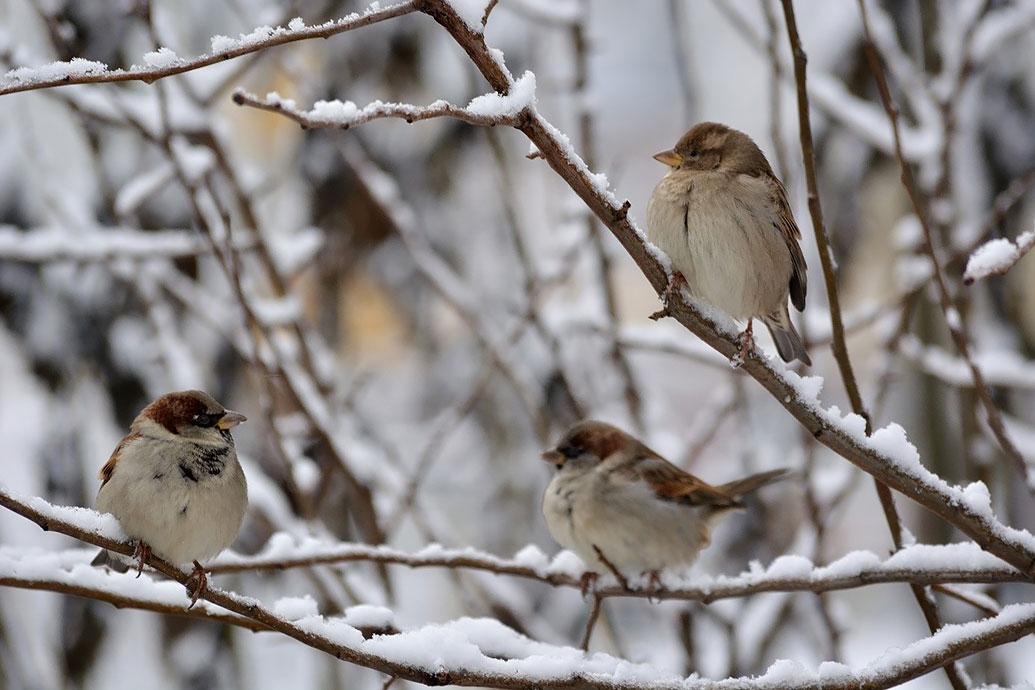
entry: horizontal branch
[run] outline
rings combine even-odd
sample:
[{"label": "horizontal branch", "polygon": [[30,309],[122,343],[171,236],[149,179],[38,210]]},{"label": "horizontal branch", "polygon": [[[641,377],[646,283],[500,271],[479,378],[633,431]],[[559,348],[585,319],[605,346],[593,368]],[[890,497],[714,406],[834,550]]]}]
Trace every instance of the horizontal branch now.
[{"label": "horizontal branch", "polygon": [[[762,677],[728,679],[720,682],[667,675],[647,665],[631,663],[602,653],[587,655],[580,650],[536,642],[491,619],[463,619],[401,632],[368,636],[345,617],[328,617],[294,606],[282,606],[283,617],[262,606],[257,600],[211,587],[202,595],[207,601],[240,616],[343,660],[424,685],[455,685],[527,690],[538,688],[564,690],[638,690],[647,685],[657,689],[752,690],[771,687],[777,683],[785,689],[808,688],[815,690],[875,690],[891,687],[935,670],[957,659],[1016,640],[1035,631],[1035,603],[1005,606],[999,614],[979,621],[945,627],[934,634],[858,669],[826,663],[821,674],[789,661],[776,662]],[[132,545],[122,539],[115,519],[83,508],[55,507],[39,498],[19,497],[0,484],[0,504],[44,527],[120,553],[131,553]],[[149,609],[166,601],[158,592],[165,584],[147,578],[133,586],[148,591],[143,597],[119,595],[119,605]],[[189,575],[154,557],[150,563],[162,573],[183,583]],[[101,570],[72,565],[68,582],[81,582],[87,570],[98,575]],[[90,585],[79,586],[75,594],[91,596]],[[12,578],[2,567],[0,558],[0,577]],[[61,555],[49,556],[62,563]]]},{"label": "horizontal branch", "polygon": [[235,104],[281,114],[307,129],[348,128],[375,120],[390,118],[402,119],[409,123],[440,117],[449,117],[480,126],[504,125],[518,127],[528,114],[527,110],[535,102],[535,81],[532,73],[527,73],[512,85],[510,95],[488,94],[474,98],[468,106],[461,107],[439,100],[425,106],[402,103],[387,103],[376,101],[361,108],[351,101],[317,101],[310,110],[298,109],[293,99],[285,99],[273,92],[262,98],[241,89],[235,91],[232,97]]},{"label": "horizontal branch", "polygon": [[[660,587],[649,589],[645,578],[630,578],[630,590],[622,589],[606,573],[603,578],[611,582],[594,590],[601,597],[635,597],[709,602],[767,592],[827,592],[876,584],[905,582],[914,584],[1030,582],[1025,575],[1006,563],[984,552],[975,544],[964,543],[949,545],[913,545],[882,561],[874,553],[863,551],[853,552],[825,566],[817,566],[802,556],[787,556],[776,559],[766,570],[757,569],[734,576],[701,576],[683,577],[676,573],[664,573]],[[556,586],[581,588],[584,565],[570,553],[562,552],[551,560],[534,545],[527,546],[511,560],[471,548],[448,549],[434,544],[414,553],[388,547],[349,543],[327,543],[308,538],[297,544],[289,534],[277,534],[263,552],[253,556],[225,553],[211,565],[210,570],[215,573],[286,569],[353,562],[369,562],[401,565],[413,568],[438,567],[471,569],[532,579]]]},{"label": "horizontal branch", "polygon": [[[254,631],[268,630],[267,626],[246,617],[226,612],[209,602],[201,601],[191,608],[182,587],[177,583],[150,581],[143,588],[136,580],[136,572],[118,573],[88,565],[94,553],[85,554],[78,564],[71,567],[54,562],[63,554],[17,555],[6,549],[0,551],[0,586],[58,593],[86,598],[111,604],[117,608],[134,608],[164,614],[206,620],[233,625]],[[38,575],[45,570],[46,575]]]},{"label": "horizontal branch", "polygon": [[237,39],[216,35],[211,40],[212,52],[192,59],[180,58],[166,47],[144,56],[145,66],[132,66],[129,70],[111,69],[103,63],[76,58],[66,62],[54,62],[39,68],[20,67],[9,71],[3,76],[7,83],[0,85],[0,95],[69,85],[135,81],[150,83],[163,78],[187,72],[273,47],[307,39],[324,38],[410,13],[416,11],[416,2],[411,0],[381,8],[375,3],[361,14],[353,13],[337,20],[314,26],[307,26],[299,19],[293,20],[288,28],[263,26]]},{"label": "horizontal branch", "polygon": [[[25,231],[9,226],[0,226],[0,259],[32,263],[69,261],[78,262],[106,261],[121,258],[140,260],[160,258],[168,259],[207,255],[212,252],[211,246],[190,230],[143,231],[120,228],[97,228],[97,232],[73,233],[63,229],[42,228]],[[255,248],[255,241],[235,242],[236,251],[247,251]]]}]

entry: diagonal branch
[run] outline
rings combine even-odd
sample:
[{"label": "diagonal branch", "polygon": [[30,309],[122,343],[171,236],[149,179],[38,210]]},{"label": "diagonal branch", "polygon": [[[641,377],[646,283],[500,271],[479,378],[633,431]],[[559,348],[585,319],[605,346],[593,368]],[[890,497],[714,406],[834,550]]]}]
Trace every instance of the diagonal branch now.
[{"label": "diagonal branch", "polygon": [[[822,409],[814,396],[801,387],[801,379],[791,372],[779,372],[758,354],[749,356],[741,368],[773,395],[813,436],[827,447],[952,524],[994,554],[1027,573],[1035,575],[1035,537],[1025,531],[1012,529],[998,521],[988,507],[969,503],[961,490],[952,488],[921,465],[912,446],[878,443],[840,417]],[[601,178],[592,173],[559,131],[533,110],[532,116],[520,127],[544,159],[614,234],[660,295],[670,279],[644,235],[627,217],[629,202],[620,203]],[[486,45],[482,36],[469,28],[445,1],[422,0],[419,8],[440,23],[462,47],[494,90],[506,94],[513,80]],[[723,332],[695,306],[680,299],[671,301],[671,313],[681,324],[727,358],[731,358],[739,349],[731,334]],[[898,437],[901,429],[894,427],[885,430]]]},{"label": "diagonal branch", "polygon": [[4,77],[8,83],[0,86],[0,95],[77,84],[90,84],[135,81],[150,83],[163,78],[195,70],[248,54],[257,53],[272,47],[315,38],[328,38],[334,35],[414,12],[417,4],[414,0],[408,1],[375,10],[376,2],[361,15],[354,13],[340,19],[316,26],[306,26],[297,19],[286,28],[260,27],[236,40],[221,36],[212,37],[213,52],[193,59],[181,59],[171,52],[161,50],[145,55],[145,66],[134,66],[127,70],[119,69],[112,70],[102,63],[77,58],[67,62],[55,62],[40,68],[20,68],[9,71]]}]

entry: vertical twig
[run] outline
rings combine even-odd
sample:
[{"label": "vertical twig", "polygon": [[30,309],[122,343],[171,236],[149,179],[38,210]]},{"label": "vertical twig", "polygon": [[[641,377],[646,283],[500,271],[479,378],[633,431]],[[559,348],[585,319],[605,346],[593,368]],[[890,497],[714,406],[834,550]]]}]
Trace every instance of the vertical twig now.
[{"label": "vertical twig", "polygon": [[598,619],[601,610],[603,598],[597,593],[593,591],[592,596],[592,604],[585,628],[582,640],[579,647],[584,651],[588,651],[588,648],[593,630]]},{"label": "vertical twig", "polygon": [[930,224],[920,199],[917,185],[910,167],[906,161],[903,154],[897,107],[893,102],[880,59],[870,35],[867,11],[864,0],[858,0],[864,30],[863,47],[876,81],[883,105],[891,124],[896,156],[900,166],[902,182],[923,232],[923,246],[931,262],[940,303],[951,336],[962,358],[966,361],[974,382],[975,389],[986,411],[988,424],[1003,450],[1013,463],[1030,495],[1035,499],[1035,484],[1031,480],[1025,460],[1008,435],[1001,417],[982,374],[970,354],[964,320],[954,305],[937,253]]},{"label": "vertical twig", "polygon": [[[854,412],[866,419],[866,433],[872,432],[872,421],[863,404],[851,365],[845,341],[831,250],[823,219],[819,196],[806,87],[806,57],[797,29],[792,0],[781,0],[792,52],[797,93],[800,135],[808,192],[808,200],[828,294],[833,336],[832,346],[845,388]],[[896,550],[902,548],[903,538],[901,522],[890,489],[875,477],[875,485]],[[911,585],[911,590],[932,633],[941,627],[940,619],[934,602],[928,590],[918,585]],[[945,671],[954,690],[962,690],[968,686],[954,664],[945,666]],[[896,126],[896,145],[901,160],[901,149]]]},{"label": "vertical twig", "polygon": [[[588,233],[596,260],[599,284],[605,307],[607,321],[608,353],[622,381],[623,392],[630,416],[637,432],[642,433],[645,429],[642,412],[642,402],[630,364],[619,342],[617,304],[614,286],[611,281],[611,261],[604,242],[605,229],[599,225],[592,213],[585,212]],[[588,14],[588,0],[584,0],[580,20],[572,24],[571,35],[574,49],[575,67],[574,100],[578,115],[577,122],[580,149],[586,165],[592,169],[596,167],[594,140],[592,134],[592,115],[587,103],[586,93],[588,78],[588,39],[586,35],[586,18]]]}]

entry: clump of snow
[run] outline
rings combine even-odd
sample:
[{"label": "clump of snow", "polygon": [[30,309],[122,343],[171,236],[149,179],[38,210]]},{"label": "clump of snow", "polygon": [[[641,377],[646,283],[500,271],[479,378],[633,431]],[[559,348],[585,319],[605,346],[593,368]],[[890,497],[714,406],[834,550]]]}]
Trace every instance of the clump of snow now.
[{"label": "clump of snow", "polygon": [[585,564],[577,555],[567,550],[563,550],[554,557],[549,566],[548,571],[549,574],[556,574],[567,575],[573,578],[579,578],[587,569]]},{"label": "clump of snow", "polygon": [[315,102],[310,112],[311,115],[318,118],[328,120],[350,120],[355,118],[359,112],[359,109],[355,103],[351,101],[341,101],[336,99],[331,101],[321,100]]},{"label": "clump of snow", "polygon": [[964,282],[969,285],[979,279],[996,274],[1003,274],[1008,270],[1035,245],[1035,231],[1028,231],[1018,237],[1016,243],[1005,238],[997,238],[989,241],[980,246],[970,255],[964,274]]},{"label": "clump of snow", "polygon": [[149,52],[144,54],[143,59],[146,66],[153,68],[164,68],[172,66],[180,62],[181,58],[173,51],[166,47],[161,47],[156,51]]},{"label": "clump of snow", "polygon": [[483,29],[482,21],[488,4],[488,0],[449,0],[449,3],[460,18],[471,30],[477,33],[481,33]]},{"label": "clump of snow", "polygon": [[216,35],[212,37],[210,43],[212,53],[216,54],[252,47],[262,42],[283,34],[288,31],[282,27],[273,27],[266,25],[255,28],[249,34],[241,34],[237,40],[224,35]]},{"label": "clump of snow", "polygon": [[550,559],[536,544],[529,544],[517,552],[513,559],[515,563],[529,568],[539,572],[545,572],[550,564]]},{"label": "clump of snow", "polygon": [[904,428],[896,423],[891,423],[886,427],[876,430],[869,439],[869,446],[886,457],[895,461],[901,467],[909,469],[921,468],[919,453],[914,445],[909,442]]},{"label": "clump of snow", "polygon": [[34,82],[76,77],[107,72],[108,68],[105,63],[79,58],[73,58],[68,61],[57,61],[35,68],[23,67],[14,69],[5,73],[5,78],[10,81],[23,82]]},{"label": "clump of snow", "polygon": [[294,31],[300,31],[304,30],[306,26],[304,20],[300,17],[294,17],[288,24],[289,30]]},{"label": "clump of snow", "polygon": [[525,109],[536,105],[536,79],[534,73],[527,71],[510,86],[509,93],[505,95],[490,93],[475,97],[467,106],[465,110],[474,115],[489,117],[500,117],[513,116]]},{"label": "clump of snow", "polygon": [[273,611],[277,616],[290,621],[296,621],[310,616],[314,616],[318,614],[318,608],[317,603],[310,595],[306,594],[302,596],[293,596],[283,597],[275,601],[273,605]]},{"label": "clump of snow", "polygon": [[394,613],[389,609],[385,607],[366,604],[362,604],[346,608],[343,615],[344,622],[353,627],[360,628],[388,629],[395,626],[395,620]]}]

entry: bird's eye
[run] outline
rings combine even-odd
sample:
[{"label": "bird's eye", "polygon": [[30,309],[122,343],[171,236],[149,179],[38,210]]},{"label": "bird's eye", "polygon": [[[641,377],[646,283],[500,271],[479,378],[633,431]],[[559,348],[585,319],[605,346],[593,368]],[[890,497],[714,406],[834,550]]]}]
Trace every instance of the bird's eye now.
[{"label": "bird's eye", "polygon": [[194,421],[197,426],[204,427],[211,427],[215,423],[216,419],[214,416],[205,413],[194,416]]},{"label": "bird's eye", "polygon": [[695,150],[690,151],[689,156],[691,158],[695,158],[699,156],[699,151],[695,149]]},{"label": "bird's eye", "polygon": [[569,443],[558,448],[558,451],[567,458],[571,459],[580,455],[585,451],[582,447],[576,444]]}]

